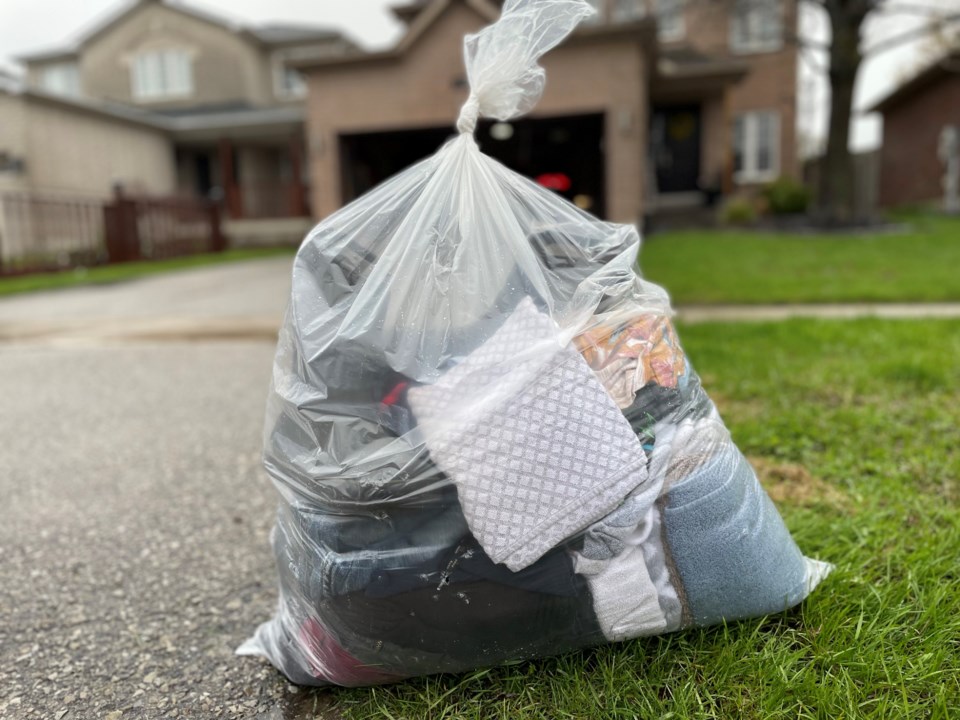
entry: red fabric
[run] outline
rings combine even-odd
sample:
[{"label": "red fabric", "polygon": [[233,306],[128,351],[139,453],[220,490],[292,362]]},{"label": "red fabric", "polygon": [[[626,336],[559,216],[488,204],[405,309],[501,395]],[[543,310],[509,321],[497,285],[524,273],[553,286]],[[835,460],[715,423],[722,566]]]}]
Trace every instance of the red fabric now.
[{"label": "red fabric", "polygon": [[539,175],[535,181],[542,186],[555,191],[562,192],[566,192],[570,190],[572,186],[572,182],[569,176],[563,173],[547,173]]},{"label": "red fabric", "polygon": [[404,677],[385,672],[362,663],[347,652],[330,636],[320,623],[311,618],[301,625],[299,634],[301,643],[305,646],[311,673],[319,679],[343,686],[361,686],[382,683],[394,682]]},{"label": "red fabric", "polygon": [[389,406],[397,404],[406,389],[410,383],[402,382],[397,385],[383,398],[382,403]]}]

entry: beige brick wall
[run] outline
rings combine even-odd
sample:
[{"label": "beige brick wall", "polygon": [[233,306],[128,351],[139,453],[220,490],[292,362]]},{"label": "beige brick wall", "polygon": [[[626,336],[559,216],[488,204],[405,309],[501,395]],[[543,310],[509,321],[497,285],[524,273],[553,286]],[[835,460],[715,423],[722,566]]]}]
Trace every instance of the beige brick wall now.
[{"label": "beige brick wall", "polygon": [[[0,92],[0,152],[5,152],[14,157],[23,158],[27,153],[26,120],[24,104],[20,98]],[[24,186],[26,182],[26,176],[20,173],[0,172],[0,191],[12,189],[18,189]]]},{"label": "beige brick wall", "polygon": [[[338,137],[342,133],[450,126],[451,131],[468,91],[455,83],[464,77],[462,36],[487,24],[487,20],[462,3],[454,3],[402,60],[314,70],[309,73],[308,128],[314,211],[321,218],[341,207],[342,195]],[[643,199],[643,165],[647,138],[646,75],[644,55],[635,39],[607,39],[600,41],[575,40],[548,54],[542,62],[548,76],[546,92],[531,117],[571,114],[603,113],[606,118],[606,172],[607,216],[616,221],[633,222],[639,220]]]}]

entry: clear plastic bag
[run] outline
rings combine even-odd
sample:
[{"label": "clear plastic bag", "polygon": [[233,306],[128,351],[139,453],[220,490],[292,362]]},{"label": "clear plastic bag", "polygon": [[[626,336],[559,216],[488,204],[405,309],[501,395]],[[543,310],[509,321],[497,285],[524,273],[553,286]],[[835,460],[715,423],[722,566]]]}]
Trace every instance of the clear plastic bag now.
[{"label": "clear plastic bag", "polygon": [[544,75],[537,58],[563,40],[592,9],[582,0],[507,0],[500,21],[466,40],[466,64],[472,91],[458,122],[459,135],[442,149],[331,216],[311,232],[295,259],[289,309],[278,345],[265,431],[265,465],[282,497],[272,541],[280,577],[279,610],[238,652],[264,656],[298,684],[359,686],[559,653],[575,648],[777,612],[802,601],[830,567],[803,557],[722,422],[676,338],[668,296],[634,272],[640,239],[634,227],[602,222],[481,153],[472,136],[479,115],[507,121],[531,109],[543,91]]}]

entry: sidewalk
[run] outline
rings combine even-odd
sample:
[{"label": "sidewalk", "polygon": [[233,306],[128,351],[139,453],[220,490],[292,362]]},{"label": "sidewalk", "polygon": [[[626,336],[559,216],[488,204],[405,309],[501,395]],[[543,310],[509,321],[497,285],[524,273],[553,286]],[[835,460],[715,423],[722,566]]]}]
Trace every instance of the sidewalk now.
[{"label": "sidewalk", "polygon": [[275,339],[289,295],[292,256],[272,258],[211,266],[147,277],[127,282],[24,294],[0,299],[0,342],[43,341],[88,343],[116,339],[132,340]]},{"label": "sidewalk", "polygon": [[[32,342],[90,345],[110,341],[166,340],[171,341],[238,340],[275,341],[289,294],[292,257],[281,257],[188,270],[110,285],[26,294],[0,299],[0,342]],[[868,317],[908,319],[927,318],[960,318],[960,303],[903,304],[859,303],[847,304],[682,306],[677,309],[678,320],[685,323],[778,321],[793,318],[846,319]]]}]

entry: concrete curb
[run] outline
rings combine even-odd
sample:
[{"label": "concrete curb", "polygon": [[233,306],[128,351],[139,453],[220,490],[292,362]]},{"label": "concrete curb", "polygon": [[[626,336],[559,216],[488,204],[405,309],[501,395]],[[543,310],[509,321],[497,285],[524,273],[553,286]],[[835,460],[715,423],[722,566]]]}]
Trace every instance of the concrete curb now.
[{"label": "concrete curb", "polygon": [[283,318],[275,316],[230,316],[204,318],[166,317],[137,319],[125,318],[95,321],[9,323],[0,325],[0,343],[37,343],[82,344],[122,341],[195,342],[241,340],[275,343]]},{"label": "concrete curb", "polygon": [[852,319],[873,317],[888,319],[917,319],[960,318],[960,303],[857,303],[839,304],[742,305],[690,305],[677,307],[677,317],[680,321],[688,323],[717,322],[747,322],[780,321],[795,318]]},{"label": "concrete curb", "polygon": [[[107,342],[174,342],[249,341],[275,343],[282,320],[282,316],[266,315],[237,316],[128,318],[90,319],[72,321],[0,323],[0,343],[97,344]],[[748,306],[744,305],[682,306],[677,309],[677,319],[685,323],[726,322],[773,322],[796,318],[813,318],[841,320],[874,317],[888,319],[960,318],[960,303],[932,303],[928,304],[856,304]]]}]

